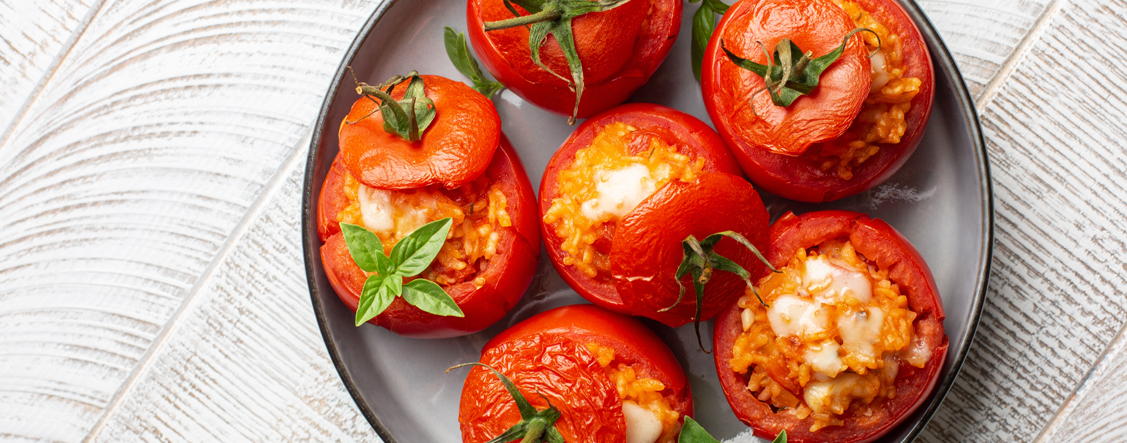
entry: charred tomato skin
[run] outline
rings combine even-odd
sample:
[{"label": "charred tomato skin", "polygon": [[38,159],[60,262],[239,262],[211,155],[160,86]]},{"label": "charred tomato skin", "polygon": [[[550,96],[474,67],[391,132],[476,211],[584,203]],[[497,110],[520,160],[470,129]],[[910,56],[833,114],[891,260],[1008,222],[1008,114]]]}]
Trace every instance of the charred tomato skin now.
[{"label": "charred tomato skin", "polygon": [[[638,320],[586,304],[560,307],[538,314],[507,329],[490,340],[483,348],[481,361],[512,377],[507,368],[512,367],[526,383],[513,380],[539,410],[547,406],[535,391],[564,393],[548,399],[565,414],[557,425],[567,442],[625,442],[625,424],[621,417],[621,400],[603,370],[588,352],[576,351],[591,343],[615,350],[615,361],[631,366],[639,378],[652,378],[664,383],[671,408],[684,416],[693,416],[692,394],[687,378],[676,358],[660,338]],[[487,441],[516,422],[515,406],[506,406],[501,413],[487,398],[512,403],[511,399],[492,373],[476,366],[470,372],[464,385],[460,409],[464,442]],[[601,404],[600,408],[592,409],[590,404]]]},{"label": "charred tomato skin", "polygon": [[[432,315],[412,306],[398,296],[382,314],[368,321],[400,335],[418,338],[442,338],[464,335],[482,330],[503,317],[519,300],[531,282],[539,261],[540,235],[533,191],[518,157],[506,137],[501,136],[500,145],[484,173],[492,183],[499,183],[507,201],[512,226],[500,229],[502,233],[497,253],[479,275],[485,279],[485,284],[479,289],[469,280],[445,288],[466,315],[462,318]],[[334,162],[322,188],[318,212],[318,227],[323,243],[321,255],[326,275],[339,298],[354,312],[367,276],[351,258],[335,216],[347,205],[342,188],[346,169],[339,160]]]},{"label": "charred tomato skin", "polygon": [[788,441],[802,443],[832,442],[865,443],[876,440],[904,421],[925,401],[937,382],[947,354],[948,340],[942,325],[945,316],[934,278],[920,254],[901,234],[885,222],[856,212],[829,210],[796,215],[787,212],[771,226],[768,260],[775,267],[785,266],[798,250],[812,247],[830,239],[849,239],[857,252],[889,272],[889,277],[908,299],[909,308],[918,314],[914,322],[916,333],[932,347],[932,354],[923,369],[902,364],[895,383],[896,395],[893,399],[879,398],[868,404],[874,413],[868,416],[853,415],[850,409],[842,417],[845,425],[827,427],[815,432],[809,432],[813,419],[799,420],[787,412],[774,413],[769,404],[759,401],[747,388],[747,377],[731,370],[729,366],[735,341],[742,331],[739,306],[734,303],[716,318],[714,331],[715,359],[719,380],[729,404],[738,419],[754,429],[756,436],[772,438],[785,428],[788,434]]},{"label": "charred tomato skin", "polygon": [[[609,243],[606,252],[614,256],[616,246],[621,257],[634,257],[629,261],[633,266],[620,266],[611,270],[619,276],[600,274],[593,278],[564,263],[566,254],[561,248],[563,239],[556,235],[553,227],[541,220],[542,233],[549,258],[557,271],[569,285],[587,300],[603,308],[623,314],[651,317],[671,326],[679,326],[692,321],[695,303],[691,283],[687,283],[688,292],[678,307],[666,313],[655,312],[674,303],[678,291],[673,276],[681,257],[681,241],[691,232],[699,239],[721,230],[732,229],[742,233],[758,247],[765,245],[767,214],[754,188],[743,179],[738,166],[727,147],[712,129],[700,120],[677,110],[654,104],[628,104],[613,108],[582,123],[560,147],[549,162],[542,178],[539,195],[540,213],[545,214],[559,194],[557,187],[559,173],[571,166],[577,151],[586,147],[608,125],[619,122],[635,127],[638,143],[629,143],[630,153],[635,155],[649,148],[649,138],[659,138],[682,154],[705,159],[701,175],[691,184],[673,182],[659,190],[637,206],[646,210],[631,213],[604,232],[599,241]],[[632,241],[658,233],[666,225],[678,227],[679,239],[664,235],[649,236],[652,241],[661,236],[663,240],[660,251],[653,249],[653,244],[628,246],[618,242],[617,226],[632,220],[630,229],[620,233]],[[710,307],[707,303],[703,318],[709,318],[737,297],[740,291],[731,291],[736,283],[743,284],[738,278],[718,272],[706,294],[718,293],[723,289],[736,293],[735,297]],[[754,256],[725,239],[721,243],[719,251],[754,272],[760,266]],[[737,218],[749,222],[741,223],[716,217],[693,227],[691,218],[706,208],[716,209],[713,213],[745,209]],[[666,280],[635,284],[619,282],[636,276],[668,276]],[[645,293],[643,286],[648,288],[665,287],[664,298]],[[624,301],[619,290],[640,295]],[[692,209],[692,214],[672,212],[685,208]],[[716,173],[726,177],[705,178]],[[671,255],[676,257],[676,263],[668,262]],[[662,206],[672,202],[668,212]],[[646,260],[659,257],[660,261]]]},{"label": "charred tomato skin", "polygon": [[[920,32],[906,12],[895,0],[855,0],[857,4],[876,17],[893,33],[901,37],[904,77],[918,77],[922,82],[919,93],[912,100],[910,109],[905,115],[906,129],[898,144],[881,144],[878,153],[861,164],[853,167],[853,177],[847,181],[839,177],[834,170],[822,171],[819,164],[806,155],[790,155],[774,152],[757,145],[762,142],[741,137],[732,116],[733,103],[726,99],[722,71],[734,68],[721,49],[720,41],[733,21],[750,12],[757,1],[743,0],[733,5],[718,24],[705,53],[701,81],[706,108],[719,133],[732,149],[743,170],[753,182],[767,192],[793,200],[816,203],[832,201],[864,192],[887,180],[903,165],[920,144],[934,103],[934,72],[928,48]],[[816,143],[804,150],[807,154],[819,151],[820,145]],[[845,122],[835,119],[833,124],[849,126],[851,119]],[[795,104],[814,98],[800,97]],[[836,69],[832,65],[827,72]]]},{"label": "charred tomato skin", "polygon": [[[680,29],[682,9],[681,0],[632,0],[612,10],[587,14],[573,19],[573,35],[582,64],[586,82],[578,113],[578,118],[586,118],[621,103],[647,82],[673,46]],[[467,21],[469,41],[486,69],[499,81],[523,99],[539,107],[561,115],[572,115],[576,95],[563,80],[540,68],[531,61],[527,27],[521,27],[485,32],[483,23],[513,17],[500,0],[467,0]],[[566,78],[571,78],[561,49],[553,36],[549,36],[541,50],[541,58],[545,65]]]}]

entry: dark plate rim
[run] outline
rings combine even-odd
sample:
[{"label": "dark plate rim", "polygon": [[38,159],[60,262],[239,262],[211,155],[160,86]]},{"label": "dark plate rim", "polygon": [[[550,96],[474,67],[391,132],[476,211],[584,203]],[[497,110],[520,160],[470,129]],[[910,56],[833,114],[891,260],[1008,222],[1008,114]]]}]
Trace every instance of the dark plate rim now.
[{"label": "dark plate rim", "polygon": [[[916,24],[928,45],[932,58],[947,75],[974,145],[975,159],[982,191],[983,230],[982,247],[979,256],[979,271],[975,278],[976,292],[967,326],[962,335],[963,347],[958,350],[950,370],[945,378],[939,382],[924,408],[922,417],[909,430],[906,441],[914,440],[930,420],[955,382],[974,339],[988,286],[994,234],[993,191],[987,152],[976,108],[955,61],[933,25],[914,0],[899,0]],[[312,304],[320,331],[330,357],[350,396],[380,438],[386,443],[398,443],[363,398],[332,337],[319,293],[315,277],[319,271],[314,265],[320,249],[319,239],[306,235],[316,215],[313,194],[314,166],[326,120],[338,88],[347,72],[346,68],[355,57],[364,41],[390,8],[401,0],[387,0],[376,8],[346,51],[329,87],[314,127],[304,177],[302,205],[302,240],[305,268]]]}]

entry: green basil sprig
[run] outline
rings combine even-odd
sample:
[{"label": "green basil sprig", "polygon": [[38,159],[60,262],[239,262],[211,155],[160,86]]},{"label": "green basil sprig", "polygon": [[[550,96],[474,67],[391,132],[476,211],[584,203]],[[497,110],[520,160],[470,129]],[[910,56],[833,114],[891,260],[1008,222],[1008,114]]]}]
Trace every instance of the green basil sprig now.
[{"label": "green basil sprig", "polygon": [[[678,443],[721,443],[707,433],[702,426],[690,417],[686,416],[678,439]],[[773,441],[772,443],[787,443],[787,438],[786,431],[782,430]]]},{"label": "green basil sprig", "polygon": [[715,29],[717,14],[721,15],[725,14],[730,6],[720,0],[689,0],[690,3],[703,2],[693,17],[692,28],[691,57],[692,66],[695,78],[700,81],[704,53]]},{"label": "green basil sprig", "polygon": [[[353,124],[379,111],[383,118],[383,127],[386,132],[397,135],[409,141],[414,142],[421,140],[421,135],[434,120],[436,113],[433,101],[425,95],[424,81],[415,70],[404,76],[396,76],[379,86],[372,86],[362,82],[357,82],[356,92],[376,103],[379,107],[372,112],[353,121],[346,121],[347,124]],[[408,82],[405,93],[402,99],[398,101],[391,97],[394,88],[405,81]]]},{"label": "green basil sprig", "polygon": [[444,243],[452,225],[452,218],[445,218],[424,225],[403,238],[393,247],[390,257],[385,255],[382,243],[378,236],[363,227],[346,223],[340,224],[348,249],[353,259],[363,271],[377,273],[368,277],[363,287],[355,318],[358,327],[383,312],[397,296],[402,296],[406,302],[426,312],[441,316],[465,317],[463,313],[449,294],[433,281],[420,278],[404,284],[402,279],[416,276],[426,269],[435,258]]},{"label": "green basil sprig", "polygon": [[521,421],[514,425],[504,432],[485,443],[505,443],[519,440],[523,443],[565,443],[564,439],[554,425],[561,415],[560,411],[552,405],[549,399],[541,395],[548,403],[548,408],[538,412],[517,388],[512,380],[487,364],[475,362],[461,364],[451,367],[446,371],[468,366],[479,366],[489,369],[501,382],[514,400],[521,415]]},{"label": "green basil sprig", "polygon": [[[721,47],[729,59],[738,66],[755,73],[764,78],[765,88],[776,106],[785,107],[789,106],[800,96],[807,95],[817,87],[822,73],[842,56],[850,37],[859,32],[867,32],[877,35],[879,52],[879,36],[874,31],[864,28],[857,28],[846,34],[841,44],[832,51],[814,59],[811,51],[803,52],[792,40],[784,38],[777,43],[773,54],[767,54],[768,64],[762,65],[740,57],[729,51],[721,39]],[[760,46],[766,54],[766,49]]]},{"label": "green basil sprig", "polygon": [[700,348],[704,351],[699,329],[699,324],[702,310],[704,286],[710,281],[714,270],[726,271],[737,274],[752,290],[763,306],[767,306],[760,297],[756,289],[750,280],[750,273],[737,263],[722,256],[713,250],[714,246],[724,237],[731,238],[750,250],[765,264],[774,272],[779,272],[765,258],[756,247],[740,234],[733,231],[724,231],[708,235],[703,241],[698,241],[693,235],[689,235],[682,243],[683,249],[683,259],[675,273],[675,279],[680,289],[677,300],[671,305],[658,311],[664,312],[676,307],[682,300],[685,290],[681,280],[686,274],[691,275],[696,296],[696,313],[694,317],[694,326]]},{"label": "green basil sprig", "polygon": [[450,27],[445,27],[444,36],[445,49],[449,58],[461,74],[470,78],[473,84],[471,88],[491,99],[493,95],[505,88],[503,84],[486,78],[477,61],[467,44],[463,33],[458,33]]},{"label": "green basil sprig", "polygon": [[[581,62],[577,52],[572,32],[572,20],[576,17],[589,13],[607,11],[625,4],[631,0],[503,0],[504,4],[515,17],[510,19],[484,23],[484,31],[490,31],[530,25],[529,45],[533,62],[546,71],[565,81],[576,94],[575,106],[572,114],[569,118],[569,124],[575,123],[580,101],[584,90],[584,79]],[[550,69],[540,61],[540,48],[546,40],[548,35],[553,35],[559,43],[570,68],[571,79],[564,77]],[[514,6],[514,4],[527,11],[531,15],[521,16]]]}]

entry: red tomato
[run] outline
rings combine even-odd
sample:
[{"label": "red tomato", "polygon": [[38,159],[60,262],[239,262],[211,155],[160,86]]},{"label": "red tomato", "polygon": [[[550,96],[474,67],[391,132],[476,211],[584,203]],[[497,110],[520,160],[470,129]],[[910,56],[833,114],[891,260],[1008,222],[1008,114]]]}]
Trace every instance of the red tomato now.
[{"label": "red tomato", "polygon": [[[689,276],[682,279],[688,291],[678,307],[663,313],[656,312],[673,304],[679,292],[674,276],[683,254],[681,243],[690,233],[700,240],[718,231],[731,230],[739,232],[760,248],[764,247],[768,215],[754,188],[740,177],[737,166],[721,140],[705,123],[685,113],[654,104],[629,104],[612,109],[581,124],[563,144],[548,164],[540,186],[540,211],[543,216],[559,194],[557,183],[559,173],[571,166],[577,150],[587,147],[602,129],[615,122],[623,122],[638,129],[629,145],[634,156],[649,149],[651,138],[657,137],[692,158],[705,158],[703,173],[691,184],[675,181],[650,196],[619,221],[607,223],[595,243],[596,250],[610,255],[612,272],[589,277],[573,266],[564,264],[565,252],[561,249],[562,241],[551,225],[541,222],[549,257],[558,272],[580,295],[599,306],[619,313],[649,317],[671,326],[679,326],[692,321],[696,302]],[[742,294],[743,281],[732,274],[718,271],[706,288],[702,319],[710,318]],[[717,246],[718,252],[740,264],[754,274],[762,266],[751,253],[731,239],[724,239]]]},{"label": "red tomato", "polygon": [[[632,0],[614,9],[584,15],[573,19],[573,34],[577,51],[583,66],[585,85],[577,116],[584,119],[622,102],[647,82],[672,47],[680,28],[682,7],[680,0]],[[486,68],[495,78],[522,98],[544,109],[563,115],[572,115],[575,103],[575,94],[565,81],[535,65],[531,59],[528,28],[520,27],[485,32],[484,23],[514,17],[501,0],[469,0],[467,7],[468,34],[470,42]],[[549,37],[541,48],[541,61],[553,71],[570,80],[571,75],[562,51],[554,37]],[[523,16],[528,13],[517,7]]]},{"label": "red tomato", "polygon": [[766,258],[776,267],[784,267],[800,248],[810,248],[830,239],[849,239],[857,252],[889,273],[889,278],[907,298],[909,307],[917,316],[913,324],[916,335],[933,350],[923,369],[901,364],[894,386],[896,394],[894,399],[879,397],[868,405],[872,415],[854,415],[851,408],[841,417],[845,425],[826,427],[814,432],[809,431],[814,418],[799,420],[789,412],[774,413],[768,403],[759,401],[747,388],[747,377],[728,369],[735,341],[742,331],[740,309],[735,303],[717,317],[714,330],[715,358],[719,379],[731,407],[741,421],[754,428],[756,435],[765,438],[772,438],[785,428],[790,442],[869,442],[878,438],[903,421],[922,404],[935,385],[947,354],[948,340],[943,329],[944,312],[935,282],[925,262],[908,240],[886,223],[855,212],[831,210],[809,213],[799,216],[787,212],[770,227],[770,251]]},{"label": "red tomato", "polygon": [[[622,401],[606,373],[586,347],[590,342],[614,350],[615,359],[611,364],[622,363],[634,368],[637,378],[653,378],[665,385],[662,394],[682,417],[693,415],[691,390],[682,368],[666,345],[651,331],[635,319],[612,313],[590,305],[573,305],[554,309],[534,316],[504,331],[484,345],[481,361],[511,378],[528,400],[539,410],[548,407],[541,393],[563,413],[555,425],[568,443],[625,443],[625,423],[622,413]],[[459,414],[464,442],[484,442],[498,435],[519,421],[520,416],[511,397],[491,371],[475,366],[468,375],[463,388]]]},{"label": "red tomato", "polygon": [[[384,189],[409,189],[438,184],[450,189],[461,186],[477,178],[489,165],[501,137],[500,120],[492,102],[463,83],[436,76],[423,75],[425,95],[434,102],[437,117],[423,133],[421,141],[411,142],[383,130],[384,121],[375,101],[366,97],[357,100],[340,128],[339,136],[340,156],[344,164],[360,182],[372,187]],[[402,99],[407,86],[406,82],[397,86],[391,95],[397,100]]]},{"label": "red tomato", "polygon": [[856,26],[841,8],[827,1],[767,0],[744,0],[733,5],[719,23],[706,51],[702,68],[702,89],[707,110],[718,131],[731,147],[741,166],[755,184],[772,193],[795,200],[810,202],[825,202],[860,193],[881,183],[899,169],[919,144],[931,111],[934,93],[934,76],[929,54],[922,36],[902,7],[894,0],[856,0],[857,5],[868,12],[900,39],[904,78],[918,78],[922,82],[905,117],[906,128],[898,143],[881,143],[879,151],[860,164],[852,166],[852,177],[844,180],[833,167],[823,171],[822,143],[833,143],[867,108],[862,107],[872,81],[870,66],[862,45],[857,44],[863,32],[854,36],[844,55],[826,70],[813,94],[799,98],[788,108],[774,106],[766,93],[753,94],[764,86],[763,79],[734,65],[721,50],[720,39],[734,53],[759,63],[765,63],[765,56],[757,41],[771,49],[781,38],[790,37],[801,49],[812,51],[815,57],[825,54],[841,44],[843,36]]},{"label": "red tomato", "polygon": [[[501,233],[496,255],[488,261],[488,266],[478,274],[486,280],[484,286],[477,288],[471,280],[444,287],[465,314],[463,318],[432,315],[412,306],[399,297],[381,314],[370,321],[401,335],[424,338],[438,338],[462,335],[479,331],[499,320],[517,303],[530,283],[538,264],[540,239],[537,224],[532,188],[514,150],[506,138],[502,136],[500,145],[484,173],[490,183],[501,183],[512,225],[507,228],[498,228]],[[332,166],[322,188],[317,225],[322,239],[321,257],[329,281],[343,302],[355,312],[367,274],[353,262],[335,216],[348,204],[342,188],[346,171],[339,156]]]}]

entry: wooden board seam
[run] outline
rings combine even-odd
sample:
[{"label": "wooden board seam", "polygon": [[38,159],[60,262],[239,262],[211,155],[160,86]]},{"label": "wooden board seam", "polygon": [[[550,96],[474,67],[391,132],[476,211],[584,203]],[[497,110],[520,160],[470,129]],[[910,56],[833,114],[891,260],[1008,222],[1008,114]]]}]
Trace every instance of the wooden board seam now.
[{"label": "wooden board seam", "polygon": [[275,172],[263,191],[248,209],[244,216],[231,232],[218,252],[213,258],[199,279],[188,292],[181,304],[156,337],[129,376],[121,385],[84,441],[93,442],[128,395],[148,371],[174,332],[191,312],[204,289],[218,271],[220,266],[232,253],[236,245],[247,233],[253,224],[268,207],[274,195],[281,191],[293,169],[304,162],[307,152],[305,148],[310,145],[313,132],[310,128],[294,147],[290,154]]},{"label": "wooden board seam", "polygon": [[72,33],[58,53],[58,55],[46,69],[37,84],[25,98],[22,105],[14,115],[8,126],[0,136],[0,151],[6,146],[14,130],[25,117],[32,104],[36,101],[45,87],[56,74],[63,61],[68,57],[83,34],[87,31],[95,16],[100,13],[106,0],[97,0],[95,5],[91,6],[89,11],[78,24],[79,30]]},{"label": "wooden board seam", "polygon": [[1063,6],[1065,0],[1052,0],[1029,32],[1023,38],[998,71],[990,82],[984,89],[977,100],[977,106],[981,113],[985,111],[1005,83],[1011,76],[1017,66],[1049,26],[1051,19]]},{"label": "wooden board seam", "polygon": [[1096,371],[1101,368],[1108,355],[1115,345],[1127,337],[1127,322],[1120,329],[1113,339],[1109,341],[1107,345],[1095,362],[1088,370],[1085,375],[1075,387],[1045,426],[1034,441],[1036,443],[1046,443],[1048,438],[1056,433],[1056,429],[1062,424],[1061,420],[1068,416],[1068,413],[1076,403],[1077,395],[1086,385]]}]

